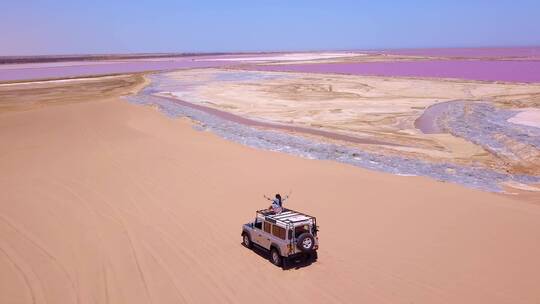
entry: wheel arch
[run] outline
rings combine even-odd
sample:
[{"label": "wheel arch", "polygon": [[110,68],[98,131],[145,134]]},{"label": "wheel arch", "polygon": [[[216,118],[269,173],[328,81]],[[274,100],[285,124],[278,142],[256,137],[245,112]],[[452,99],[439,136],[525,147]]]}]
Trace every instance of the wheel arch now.
[{"label": "wheel arch", "polygon": [[275,243],[271,243],[270,247],[270,251],[273,249],[271,248],[275,248],[281,257],[283,257],[283,255],[279,246]]}]

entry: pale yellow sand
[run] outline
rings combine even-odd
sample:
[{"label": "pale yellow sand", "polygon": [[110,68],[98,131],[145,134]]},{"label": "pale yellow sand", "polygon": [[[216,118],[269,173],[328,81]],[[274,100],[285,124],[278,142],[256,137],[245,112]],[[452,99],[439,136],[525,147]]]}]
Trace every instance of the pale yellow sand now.
[{"label": "pale yellow sand", "polygon": [[[171,120],[153,109],[129,104],[110,96],[104,99],[97,92],[85,102],[69,103],[70,97],[57,93],[64,102],[56,106],[41,106],[0,112],[0,303],[353,303],[540,303],[540,206],[513,198],[471,190],[418,177],[402,177],[368,171],[332,162],[309,160],[283,154],[256,150],[223,140],[212,134],[195,131],[187,120]],[[267,206],[261,195],[294,190],[288,206],[319,216],[321,246],[319,261],[305,268],[283,271],[240,244],[240,226],[253,217],[255,209]]]}]

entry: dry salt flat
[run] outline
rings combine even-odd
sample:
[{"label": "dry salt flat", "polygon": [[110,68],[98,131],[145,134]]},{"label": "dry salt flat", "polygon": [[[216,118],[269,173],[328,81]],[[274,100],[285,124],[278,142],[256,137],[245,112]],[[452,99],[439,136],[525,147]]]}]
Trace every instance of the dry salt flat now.
[{"label": "dry salt flat", "polygon": [[[448,163],[434,163],[407,157],[389,156],[324,142],[276,131],[257,128],[219,117],[212,114],[217,110],[205,111],[203,107],[191,107],[185,103],[179,103],[167,98],[156,96],[155,93],[165,90],[182,90],[182,85],[175,87],[175,81],[170,79],[166,74],[156,74],[149,77],[153,83],[139,94],[129,97],[130,101],[137,104],[158,106],[166,115],[173,117],[188,117],[197,121],[199,130],[209,130],[229,140],[260,149],[283,152],[313,159],[330,160],[351,164],[359,167],[402,175],[410,175],[427,176],[442,181],[446,181],[488,191],[501,192],[503,185],[514,183],[519,184],[532,184],[540,182],[540,177],[524,174],[513,174],[495,171],[483,166],[464,166]],[[480,143],[484,136],[483,129],[475,132],[469,131],[475,135],[463,135],[467,138],[473,138]],[[498,122],[502,122],[515,113],[495,112],[498,116]],[[251,77],[259,79],[260,75],[256,73],[251,73],[242,77]],[[462,124],[458,124],[455,130],[463,130]],[[538,141],[539,137],[534,134],[533,141]]]}]

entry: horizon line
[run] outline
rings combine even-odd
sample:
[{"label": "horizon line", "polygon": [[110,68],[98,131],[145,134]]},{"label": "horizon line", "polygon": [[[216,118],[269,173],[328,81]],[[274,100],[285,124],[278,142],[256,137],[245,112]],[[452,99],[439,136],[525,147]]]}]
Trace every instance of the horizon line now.
[{"label": "horizon line", "polygon": [[172,51],[140,52],[106,52],[84,53],[47,53],[27,55],[18,55],[14,54],[8,55],[0,55],[0,58],[26,58],[49,57],[62,57],[85,56],[119,56],[123,55],[134,56],[147,56],[151,55],[162,56],[180,56],[215,55],[240,54],[292,53],[327,52],[357,52],[366,51],[370,52],[379,51],[408,50],[437,49],[471,49],[502,48],[540,48],[540,44],[533,44],[529,45],[496,45],[474,46],[448,46],[426,47],[401,47],[379,48],[332,48],[324,49],[320,48],[310,49],[290,50],[292,49],[272,50],[248,50],[226,51]]}]

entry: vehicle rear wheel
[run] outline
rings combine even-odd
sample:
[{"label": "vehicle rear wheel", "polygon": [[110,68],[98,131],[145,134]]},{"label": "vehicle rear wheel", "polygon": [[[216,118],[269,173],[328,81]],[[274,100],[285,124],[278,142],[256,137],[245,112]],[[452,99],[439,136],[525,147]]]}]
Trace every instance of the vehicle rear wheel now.
[{"label": "vehicle rear wheel", "polygon": [[311,260],[313,261],[317,261],[318,259],[318,255],[317,251],[313,251],[310,256]]},{"label": "vehicle rear wheel", "polygon": [[282,262],[282,258],[279,253],[277,249],[276,248],[272,248],[270,254],[270,259],[273,264],[277,266],[281,266]]},{"label": "vehicle rear wheel", "polygon": [[251,249],[252,247],[252,243],[250,238],[248,234],[246,233],[244,233],[243,236],[243,245],[246,247]]}]

